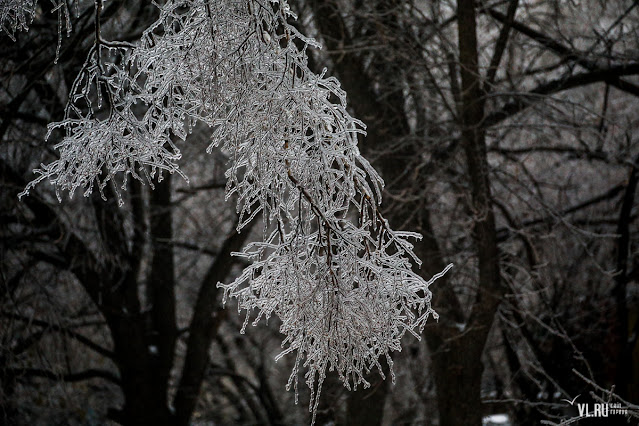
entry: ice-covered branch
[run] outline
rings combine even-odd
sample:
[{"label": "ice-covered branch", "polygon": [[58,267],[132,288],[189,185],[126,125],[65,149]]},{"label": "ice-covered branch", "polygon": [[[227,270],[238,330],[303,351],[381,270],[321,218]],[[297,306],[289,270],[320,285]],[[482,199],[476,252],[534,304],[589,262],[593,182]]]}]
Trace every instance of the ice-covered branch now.
[{"label": "ice-covered branch", "polygon": [[307,66],[306,47],[318,45],[286,22],[292,15],[286,1],[168,1],[161,9],[160,18],[144,32],[140,43],[133,47],[100,41],[93,50],[75,84],[65,120],[50,127],[66,129],[66,135],[57,146],[61,158],[37,170],[40,175],[27,189],[47,178],[59,191],[83,189],[88,195],[96,182],[101,189],[119,174],[141,179],[163,171],[177,172],[180,154],[172,139],[184,140],[198,121],[211,127],[211,141],[208,151],[219,147],[229,156],[227,196],[237,195],[238,231],[262,213],[265,239],[251,244],[238,254],[253,262],[233,283],[218,285],[224,289],[224,299],[237,298],[239,309],[247,311],[243,333],[253,311],[257,312],[252,324],[272,315],[279,317],[284,338],[282,356],[296,351],[296,362],[288,385],[297,388],[298,371],[306,368],[306,381],[312,392],[310,407],[315,414],[321,387],[328,370],[335,370],[347,388],[369,385],[364,375],[376,367],[383,376],[378,359],[385,358],[392,369],[391,352],[401,350],[400,340],[407,331],[418,338],[428,318],[438,316],[432,311],[430,285],[441,273],[428,282],[411,269],[419,262],[408,239],[421,238],[418,234],[393,231],[378,209],[383,180],[357,150],[358,134],[364,133],[365,125],[348,114],[345,94],[336,78],[314,74]]}]

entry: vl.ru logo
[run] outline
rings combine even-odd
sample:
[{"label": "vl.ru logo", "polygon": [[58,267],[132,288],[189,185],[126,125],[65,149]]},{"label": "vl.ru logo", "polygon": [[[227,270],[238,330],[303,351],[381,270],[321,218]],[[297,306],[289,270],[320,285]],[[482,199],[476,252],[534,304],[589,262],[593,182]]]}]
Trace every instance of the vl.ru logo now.
[{"label": "vl.ru logo", "polygon": [[[605,418],[611,415],[628,415],[628,409],[623,407],[620,403],[595,403],[591,404],[585,403],[576,403],[579,418]],[[574,406],[577,399],[580,395],[575,396],[572,400],[564,399],[570,406]]]},{"label": "vl.ru logo", "polygon": [[610,415],[626,415],[628,410],[618,403],[595,403],[591,405],[586,403],[583,404],[579,403],[577,404],[578,412],[580,417],[607,417]]}]

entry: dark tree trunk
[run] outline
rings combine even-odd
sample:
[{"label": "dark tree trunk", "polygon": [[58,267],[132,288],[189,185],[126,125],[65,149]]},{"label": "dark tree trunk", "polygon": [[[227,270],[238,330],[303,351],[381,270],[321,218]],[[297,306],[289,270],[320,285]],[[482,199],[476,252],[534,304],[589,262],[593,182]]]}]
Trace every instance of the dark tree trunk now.
[{"label": "dark tree trunk", "polygon": [[485,341],[474,333],[470,333],[462,337],[449,340],[432,355],[432,372],[437,389],[437,402],[439,413],[439,425],[444,426],[482,425],[482,408],[480,395],[483,367],[481,356]]},{"label": "dark tree trunk", "polygon": [[618,354],[616,362],[615,385],[615,391],[621,398],[628,399],[630,395],[637,396],[637,384],[631,382],[637,366],[633,365],[632,355],[637,340],[636,335],[637,324],[634,325],[635,333],[630,333],[629,315],[627,303],[627,286],[629,281],[628,272],[628,261],[629,253],[631,213],[633,208],[637,186],[639,182],[639,174],[637,166],[638,158],[634,162],[629,175],[618,220],[617,232],[619,236],[617,240],[617,250],[615,286],[612,291],[616,306],[616,317],[611,335],[618,338],[617,349]]},{"label": "dark tree trunk", "polygon": [[167,407],[166,392],[159,392],[154,387],[157,379],[154,377],[156,373],[152,368],[148,347],[145,343],[146,339],[146,328],[142,319],[123,316],[119,318],[112,318],[109,323],[115,344],[116,360],[120,373],[122,390],[125,402],[123,409],[118,412],[112,412],[113,419],[126,426],[149,425],[167,426],[174,424],[172,416]]},{"label": "dark tree trunk", "polygon": [[382,379],[378,372],[374,372],[366,379],[370,382],[371,386],[366,389],[360,388],[356,391],[349,394],[346,416],[346,425],[363,425],[378,426],[382,424],[384,412],[384,407],[389,386],[389,377],[390,372],[387,363],[381,359],[384,374],[386,375],[386,380]]},{"label": "dark tree trunk", "polygon": [[167,175],[162,183],[157,184],[155,190],[150,193],[150,232],[152,249],[153,253],[150,272],[146,283],[148,299],[150,305],[150,329],[147,338],[149,345],[148,351],[151,362],[150,368],[153,372],[151,392],[156,393],[154,399],[166,401],[170,374],[173,363],[177,332],[175,305],[175,279],[173,246],[171,242],[173,238],[171,195],[171,176]]},{"label": "dark tree trunk", "polygon": [[[143,313],[139,295],[140,288],[138,274],[142,241],[134,240],[129,251],[120,210],[113,201],[105,203],[98,199],[94,203],[94,207],[105,245],[113,256],[113,264],[107,270],[100,285],[97,304],[107,321],[114,344],[115,361],[120,373],[122,390],[125,402],[121,411],[112,413],[114,419],[125,425],[170,425],[174,423],[167,402],[168,380],[173,361],[173,355],[176,336],[173,253],[170,243],[172,235],[170,196],[171,191],[170,178],[157,185],[151,196],[150,239],[152,255],[151,266],[146,284],[149,307],[148,314]],[[144,238],[143,226],[144,214],[138,211],[140,200],[133,200],[135,226],[134,239]],[[132,197],[140,197],[139,191],[133,190]],[[116,198],[111,194],[111,201]]]},{"label": "dark tree trunk", "polygon": [[471,0],[459,0],[457,9],[459,54],[461,82],[460,107],[461,142],[465,152],[472,199],[470,209],[474,216],[473,237],[478,259],[478,286],[476,299],[473,303],[466,323],[460,333],[452,328],[443,328],[439,337],[427,340],[433,353],[433,372],[437,387],[440,424],[445,426],[468,425],[482,425],[481,385],[483,369],[482,353],[504,290],[500,280],[495,222],[491,199],[485,135],[482,123],[484,116],[484,103],[478,64],[475,2]]},{"label": "dark tree trunk", "polygon": [[248,225],[241,234],[234,229],[230,232],[220,250],[219,254],[209,268],[206,274],[199,291],[189,329],[189,336],[187,340],[187,349],[182,374],[174,401],[176,416],[176,425],[184,426],[188,425],[196,405],[200,390],[209,361],[209,348],[216,333],[227,312],[219,307],[217,283],[225,279],[234,263],[230,253],[240,250],[250,230]]}]

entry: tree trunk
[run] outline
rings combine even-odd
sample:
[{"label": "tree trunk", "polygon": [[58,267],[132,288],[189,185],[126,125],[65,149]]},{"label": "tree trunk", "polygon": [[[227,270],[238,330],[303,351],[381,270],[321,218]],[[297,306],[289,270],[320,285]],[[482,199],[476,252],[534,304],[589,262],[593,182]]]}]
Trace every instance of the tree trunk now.
[{"label": "tree trunk", "polygon": [[150,193],[150,226],[151,244],[153,253],[150,272],[146,284],[148,299],[150,306],[150,327],[148,339],[149,345],[149,357],[152,363],[149,367],[153,372],[151,376],[153,385],[151,391],[157,394],[154,399],[166,401],[170,375],[173,364],[177,332],[175,298],[175,284],[174,253],[172,244],[173,234],[171,196],[171,176],[167,175],[162,182],[157,184],[155,190]]},{"label": "tree trunk", "polygon": [[152,425],[162,426],[174,424],[172,416],[167,406],[166,395],[166,389],[158,391],[155,387],[156,381],[153,376],[157,373],[151,368],[148,348],[145,342],[145,328],[142,321],[123,317],[109,321],[115,343],[116,361],[121,375],[121,386],[125,401],[123,409],[119,412],[112,412],[111,417],[125,426]]},{"label": "tree trunk", "polygon": [[246,226],[241,234],[232,229],[221,248],[218,255],[209,268],[201,284],[189,328],[189,336],[187,340],[187,350],[180,380],[174,400],[176,415],[176,425],[187,426],[195,409],[200,390],[209,361],[209,348],[218,329],[226,315],[226,311],[219,307],[217,283],[224,280],[230,271],[234,261],[230,253],[240,250],[250,231],[250,227]]},{"label": "tree trunk", "polygon": [[482,409],[480,396],[483,367],[481,360],[485,340],[473,333],[469,333],[461,337],[446,341],[432,356],[432,372],[437,390],[437,402],[439,414],[439,425],[444,426],[459,426],[482,425]]},{"label": "tree trunk", "polygon": [[461,333],[453,327],[442,328],[444,338],[432,338],[428,341],[433,354],[433,371],[437,388],[440,425],[482,425],[481,388],[483,368],[482,353],[504,290],[500,280],[495,222],[490,192],[485,134],[482,124],[484,116],[484,103],[478,64],[475,2],[471,0],[459,0],[457,9],[459,54],[461,81],[460,110],[461,142],[465,151],[472,198],[471,211],[474,216],[473,237],[478,259],[478,290],[467,320]]},{"label": "tree trunk", "polygon": [[360,388],[356,391],[350,393],[348,399],[346,417],[346,425],[353,426],[381,426],[384,413],[384,407],[390,384],[389,379],[390,371],[387,364],[384,360],[380,360],[386,380],[382,379],[378,371],[373,371],[367,378],[371,385],[368,389]]}]

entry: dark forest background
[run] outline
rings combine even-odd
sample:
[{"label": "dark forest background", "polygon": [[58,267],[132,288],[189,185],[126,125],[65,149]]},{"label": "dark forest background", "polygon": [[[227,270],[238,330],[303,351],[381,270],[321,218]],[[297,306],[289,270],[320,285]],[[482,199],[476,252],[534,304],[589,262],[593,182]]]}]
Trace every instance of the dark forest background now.
[{"label": "dark forest background", "polygon": [[[352,114],[369,125],[359,147],[387,182],[383,208],[393,227],[423,233],[415,251],[424,262],[420,273],[429,278],[451,261],[456,267],[432,287],[439,322],[429,322],[421,342],[407,335],[402,353],[395,353],[396,385],[371,374],[372,388],[351,393],[330,375],[325,385],[316,424],[374,425],[479,425],[503,413],[515,425],[557,424],[578,415],[564,400],[580,396],[578,402],[617,402],[636,411],[639,398],[639,232],[636,194],[639,177],[639,2],[627,0],[325,0],[293,0],[290,4],[300,17],[293,25],[322,42],[323,50],[308,50],[311,68],[338,77],[347,93]],[[174,176],[157,184],[154,191],[131,180],[122,208],[112,196],[105,202],[96,194],[58,203],[49,184],[42,184],[19,202],[17,195],[33,177],[32,170],[56,157],[56,136],[44,142],[47,124],[62,118],[70,87],[93,43],[94,2],[68,2],[69,18],[52,11],[51,1],[39,4],[28,32],[0,33],[0,424],[18,425],[177,424],[308,424],[308,392],[302,389],[299,406],[284,389],[293,359],[274,362],[280,343],[277,320],[238,333],[242,322],[233,304],[222,310],[217,281],[229,282],[242,266],[230,254],[251,240],[251,232],[235,233],[235,203],[224,201],[224,154],[203,155],[207,142],[206,129],[196,129],[182,149],[182,167],[192,180],[190,186]],[[105,37],[134,42],[159,13],[149,1],[105,1],[101,17]],[[613,416],[603,420],[582,420],[579,424],[637,424],[637,418]],[[67,18],[74,28],[59,40],[58,25],[66,26]]]}]

